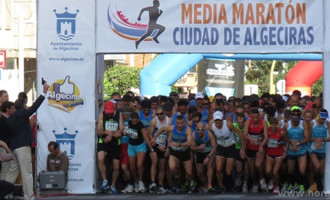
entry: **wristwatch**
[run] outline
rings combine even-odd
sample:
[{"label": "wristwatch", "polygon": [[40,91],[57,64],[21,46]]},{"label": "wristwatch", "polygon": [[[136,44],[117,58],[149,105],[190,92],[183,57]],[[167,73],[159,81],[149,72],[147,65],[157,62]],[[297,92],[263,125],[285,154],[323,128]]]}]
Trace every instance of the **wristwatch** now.
[{"label": "wristwatch", "polygon": [[299,146],[300,146],[300,143],[298,141],[296,145]]}]

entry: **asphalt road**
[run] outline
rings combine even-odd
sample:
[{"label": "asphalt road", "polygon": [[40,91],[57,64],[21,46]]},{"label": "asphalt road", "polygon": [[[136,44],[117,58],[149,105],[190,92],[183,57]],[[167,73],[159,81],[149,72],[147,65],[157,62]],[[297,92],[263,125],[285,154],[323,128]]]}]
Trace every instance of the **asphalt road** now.
[{"label": "asphalt road", "polygon": [[251,200],[284,199],[312,199],[310,200],[319,199],[330,199],[330,194],[322,194],[318,193],[312,194],[284,194],[280,195],[266,194],[248,194],[236,193],[238,194],[232,193],[234,194],[166,194],[162,195],[158,194],[120,194],[116,195],[106,194],[79,195],[66,195],[54,196],[52,195],[36,198],[40,200],[49,199],[49,200],[54,199],[58,200],[62,199],[79,200],[87,200],[102,199],[121,200],[125,199],[130,200],[163,200],[167,199],[176,200],[182,200],[186,199],[193,200],[201,200],[224,199],[238,199]]}]

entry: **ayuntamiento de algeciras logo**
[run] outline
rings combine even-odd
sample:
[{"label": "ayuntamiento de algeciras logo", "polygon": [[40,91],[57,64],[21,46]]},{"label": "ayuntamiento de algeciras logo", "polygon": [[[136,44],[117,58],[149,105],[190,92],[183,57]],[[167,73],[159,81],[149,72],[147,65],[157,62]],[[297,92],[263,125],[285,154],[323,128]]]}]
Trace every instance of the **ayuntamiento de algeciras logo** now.
[{"label": "ayuntamiento de algeciras logo", "polygon": [[75,154],[75,138],[78,133],[78,130],[75,130],[75,133],[73,134],[67,132],[67,128],[64,128],[64,132],[61,134],[57,134],[55,130],[53,130],[53,134],[54,134],[56,138],[56,142],[58,143],[61,150],[63,152],[67,155],[70,160],[72,159]]},{"label": "ayuntamiento de algeciras logo", "polygon": [[70,40],[75,36],[76,30],[76,17],[79,11],[77,8],[76,13],[70,13],[66,10],[68,10],[68,7],[65,7],[65,12],[63,13],[57,13],[55,8],[53,11],[55,14],[57,19],[56,24],[57,24],[56,28],[58,37],[62,40],[66,41]]},{"label": "ayuntamiento de algeciras logo", "polygon": [[46,95],[47,100],[49,105],[58,109],[62,110],[66,112],[70,112],[74,110],[76,107],[84,104],[84,100],[83,99],[80,95],[80,91],[78,87],[74,82],[70,81],[70,76],[67,76],[63,79],[61,79],[56,81],[50,86],[49,90]]}]

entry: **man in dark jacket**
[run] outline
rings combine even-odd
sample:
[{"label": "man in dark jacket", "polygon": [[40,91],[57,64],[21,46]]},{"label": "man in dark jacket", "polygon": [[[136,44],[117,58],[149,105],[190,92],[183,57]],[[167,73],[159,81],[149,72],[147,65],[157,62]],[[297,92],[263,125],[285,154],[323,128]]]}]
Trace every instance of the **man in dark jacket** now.
[{"label": "man in dark jacket", "polygon": [[17,99],[14,104],[16,111],[9,117],[7,121],[11,131],[9,138],[9,148],[13,151],[14,155],[15,165],[11,166],[9,174],[13,175],[11,180],[16,180],[17,177],[20,171],[22,176],[23,191],[24,195],[24,199],[34,199],[33,186],[32,166],[31,159],[31,148],[30,146],[33,140],[32,130],[30,124],[29,118],[39,107],[45,99],[45,95],[48,90],[49,86],[45,83],[43,86],[43,94],[39,96],[32,106],[26,110],[26,104],[24,99]]},{"label": "man in dark jacket", "polygon": [[[0,112],[2,112],[0,115],[0,141],[2,141],[8,144],[9,139],[10,131],[7,121],[8,117],[14,113],[15,112],[14,103],[10,101],[5,101],[1,106]],[[0,178],[0,180],[7,180],[6,177],[7,176],[10,165],[11,162],[14,162],[12,161],[8,161],[10,162],[5,162],[1,163]],[[0,155],[6,153],[6,149],[5,149],[0,146]]]}]

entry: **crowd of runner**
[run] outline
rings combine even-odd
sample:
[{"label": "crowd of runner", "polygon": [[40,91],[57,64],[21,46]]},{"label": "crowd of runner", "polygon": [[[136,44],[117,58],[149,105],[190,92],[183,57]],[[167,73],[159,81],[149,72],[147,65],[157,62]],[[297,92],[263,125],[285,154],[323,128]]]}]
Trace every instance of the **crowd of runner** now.
[{"label": "crowd of runner", "polygon": [[173,193],[208,192],[222,193],[227,192],[241,192],[245,193],[293,191],[322,191],[326,151],[326,142],[330,141],[328,134],[329,127],[328,112],[322,107],[322,96],[317,97],[301,96],[300,91],[294,91],[292,95],[271,95],[265,92],[260,98],[256,95],[246,96],[239,98],[232,97],[227,98],[220,93],[211,98],[200,92],[195,95],[189,95],[188,99],[180,98],[175,92],[171,92],[169,96],[156,96],[142,99],[129,92],[122,97],[117,93],[112,94],[111,100],[104,102],[103,109],[99,116],[97,129],[98,141],[97,147],[98,167],[102,181],[101,190],[115,194],[137,192],[164,193],[169,192]]}]

